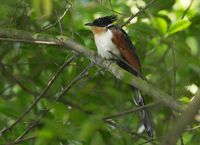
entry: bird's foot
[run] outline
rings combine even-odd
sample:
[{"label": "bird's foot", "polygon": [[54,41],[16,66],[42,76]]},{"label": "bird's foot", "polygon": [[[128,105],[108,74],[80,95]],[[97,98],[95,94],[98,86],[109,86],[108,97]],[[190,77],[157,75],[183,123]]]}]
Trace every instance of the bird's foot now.
[{"label": "bird's foot", "polygon": [[99,65],[100,64],[104,61],[104,58],[98,55],[99,54],[94,54],[94,59],[93,59],[95,64]]}]

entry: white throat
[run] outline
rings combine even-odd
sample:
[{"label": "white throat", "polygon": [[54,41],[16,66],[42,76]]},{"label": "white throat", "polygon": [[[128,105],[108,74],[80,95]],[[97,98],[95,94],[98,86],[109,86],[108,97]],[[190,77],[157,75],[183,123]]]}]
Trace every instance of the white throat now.
[{"label": "white throat", "polygon": [[104,58],[108,59],[112,59],[114,57],[110,52],[110,51],[116,55],[120,57],[120,55],[119,51],[116,47],[114,43],[112,41],[112,31],[108,29],[106,32],[103,32],[98,34],[94,34],[94,37],[98,52],[99,55]]}]

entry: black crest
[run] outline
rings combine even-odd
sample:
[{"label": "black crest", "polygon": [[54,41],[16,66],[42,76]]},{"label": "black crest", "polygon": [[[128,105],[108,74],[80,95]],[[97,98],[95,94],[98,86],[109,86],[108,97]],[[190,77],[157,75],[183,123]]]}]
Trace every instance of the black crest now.
[{"label": "black crest", "polygon": [[115,15],[110,15],[112,16],[107,16],[98,18],[93,21],[93,24],[94,26],[105,27],[117,20],[117,16]]}]

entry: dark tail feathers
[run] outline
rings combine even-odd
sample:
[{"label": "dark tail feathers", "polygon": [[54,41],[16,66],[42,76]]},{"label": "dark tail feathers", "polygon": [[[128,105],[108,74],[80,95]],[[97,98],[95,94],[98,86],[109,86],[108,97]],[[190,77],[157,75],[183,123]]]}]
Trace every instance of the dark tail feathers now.
[{"label": "dark tail feathers", "polygon": [[[140,112],[140,116],[144,126],[149,137],[153,138],[153,129],[152,129],[148,115],[148,113],[146,109],[142,109]],[[131,88],[133,95],[133,99],[136,105],[139,106],[143,106],[145,105],[144,100],[140,92],[141,91],[135,88],[131,87]]]}]

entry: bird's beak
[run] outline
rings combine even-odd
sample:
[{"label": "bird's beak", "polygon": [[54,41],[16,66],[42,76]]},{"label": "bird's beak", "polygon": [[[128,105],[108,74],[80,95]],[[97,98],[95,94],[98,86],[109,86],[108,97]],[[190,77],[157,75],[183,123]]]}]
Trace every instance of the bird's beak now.
[{"label": "bird's beak", "polygon": [[87,23],[84,25],[89,26],[93,26],[93,23]]}]

